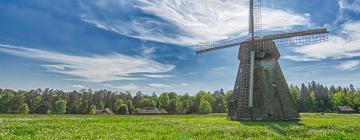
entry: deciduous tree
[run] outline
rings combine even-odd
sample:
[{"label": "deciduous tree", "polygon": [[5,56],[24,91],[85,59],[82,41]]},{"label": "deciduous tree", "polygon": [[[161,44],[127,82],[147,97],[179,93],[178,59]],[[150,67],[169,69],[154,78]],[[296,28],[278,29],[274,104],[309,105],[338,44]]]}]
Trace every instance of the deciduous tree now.
[{"label": "deciduous tree", "polygon": [[58,100],[60,101],[55,101],[53,108],[52,113],[57,114],[62,114],[66,113],[66,106],[67,102],[64,100]]},{"label": "deciduous tree", "polygon": [[23,114],[27,115],[29,112],[29,108],[27,104],[23,104],[22,110],[22,114]]},{"label": "deciduous tree", "polygon": [[211,106],[209,102],[205,100],[202,100],[201,99],[199,108],[200,112],[198,113],[203,114],[208,114],[212,112],[212,110]]}]

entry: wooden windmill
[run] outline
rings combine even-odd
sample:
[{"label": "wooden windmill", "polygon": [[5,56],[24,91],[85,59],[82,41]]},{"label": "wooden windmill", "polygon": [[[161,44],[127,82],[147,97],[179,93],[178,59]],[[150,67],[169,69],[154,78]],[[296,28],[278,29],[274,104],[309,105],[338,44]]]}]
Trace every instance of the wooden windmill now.
[{"label": "wooden windmill", "polygon": [[277,47],[286,46],[307,45],[321,42],[327,40],[329,32],[325,28],[296,32],[291,32],[279,34],[267,35],[262,35],[261,26],[261,0],[250,0],[249,9],[250,14],[249,19],[249,35],[245,37],[232,39],[222,40],[210,43],[200,44],[196,46],[197,52],[195,53],[200,54],[221,49],[240,46],[238,56],[240,63],[233,92],[233,96],[228,109],[228,117],[233,120],[291,120],[301,118],[290,95],[289,88],[283,74],[278,61],[280,54]]}]

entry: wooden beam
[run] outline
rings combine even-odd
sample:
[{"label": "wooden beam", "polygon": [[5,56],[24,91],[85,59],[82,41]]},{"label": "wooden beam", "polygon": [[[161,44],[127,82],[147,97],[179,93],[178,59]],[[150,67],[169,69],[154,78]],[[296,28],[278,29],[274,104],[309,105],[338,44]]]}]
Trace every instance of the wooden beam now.
[{"label": "wooden beam", "polygon": [[253,87],[254,83],[254,73],[255,57],[255,51],[251,51],[250,56],[250,77],[249,81],[250,79],[249,84],[249,98],[248,105],[249,107],[253,107],[253,89],[254,85]]}]

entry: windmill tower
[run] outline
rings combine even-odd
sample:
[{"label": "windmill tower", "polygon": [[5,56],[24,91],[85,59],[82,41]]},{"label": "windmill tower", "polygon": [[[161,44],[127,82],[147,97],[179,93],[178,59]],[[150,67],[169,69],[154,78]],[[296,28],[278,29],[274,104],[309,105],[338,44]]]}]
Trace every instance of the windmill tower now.
[{"label": "windmill tower", "polygon": [[324,28],[310,30],[297,32],[292,32],[268,35],[262,35],[261,30],[261,0],[250,0],[249,9],[249,35],[245,37],[232,39],[222,40],[210,43],[200,44],[196,46],[196,54],[202,54],[208,52],[231,47],[240,46],[238,56],[240,63],[233,92],[233,96],[229,104],[228,113],[228,117],[233,120],[296,120],[300,118],[299,114],[290,95],[289,88],[285,79],[278,61],[280,54],[277,47],[286,46],[293,46],[314,44],[327,40],[329,32]]}]

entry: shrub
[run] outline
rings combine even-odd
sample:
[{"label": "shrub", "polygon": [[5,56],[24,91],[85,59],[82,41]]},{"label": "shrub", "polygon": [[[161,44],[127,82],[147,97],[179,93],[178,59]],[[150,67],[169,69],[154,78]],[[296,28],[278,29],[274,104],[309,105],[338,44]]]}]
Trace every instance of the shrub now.
[{"label": "shrub", "polygon": [[89,113],[91,115],[95,115],[96,113],[96,106],[95,105],[91,105]]},{"label": "shrub", "polygon": [[124,104],[124,100],[122,99],[118,99],[115,104],[113,110],[116,114],[120,114],[119,109],[120,111],[120,107]]},{"label": "shrub", "polygon": [[133,111],[134,114],[136,114],[141,110],[139,108],[135,108]]},{"label": "shrub", "polygon": [[168,112],[164,109],[159,109],[159,113],[162,114],[168,114]]},{"label": "shrub", "polygon": [[128,108],[126,104],[122,104],[119,109],[118,111],[120,113],[118,114],[127,115],[129,114]]}]

